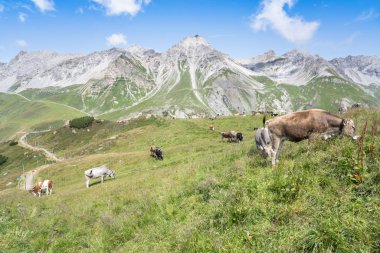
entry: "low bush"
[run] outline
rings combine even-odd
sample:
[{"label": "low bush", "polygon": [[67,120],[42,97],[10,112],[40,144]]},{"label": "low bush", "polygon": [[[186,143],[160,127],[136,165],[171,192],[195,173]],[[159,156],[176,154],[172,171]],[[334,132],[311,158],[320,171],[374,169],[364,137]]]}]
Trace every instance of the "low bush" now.
[{"label": "low bush", "polygon": [[9,142],[9,146],[14,146],[18,144],[18,142],[13,140]]},{"label": "low bush", "polygon": [[69,121],[69,124],[70,128],[78,128],[76,129],[86,128],[90,126],[94,121],[94,117],[88,116],[83,116],[85,117],[76,118],[72,120]]},{"label": "low bush", "polygon": [[4,164],[8,159],[9,158],[3,155],[0,155],[0,165]]}]

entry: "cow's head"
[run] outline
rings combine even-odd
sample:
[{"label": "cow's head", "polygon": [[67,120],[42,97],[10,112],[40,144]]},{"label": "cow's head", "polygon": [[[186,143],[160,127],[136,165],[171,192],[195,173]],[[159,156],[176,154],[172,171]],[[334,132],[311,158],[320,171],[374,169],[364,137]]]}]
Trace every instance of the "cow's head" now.
[{"label": "cow's head", "polygon": [[33,189],[29,190],[29,193],[33,194],[33,196],[37,196],[37,192],[38,192],[36,188],[34,187]]},{"label": "cow's head", "polygon": [[110,172],[109,177],[113,178],[114,180],[115,178],[115,171],[111,170],[111,174]]},{"label": "cow's head", "polygon": [[241,141],[243,140],[243,136],[241,132],[238,132],[237,134],[237,138],[240,142]]},{"label": "cow's head", "polygon": [[157,148],[156,151],[156,155],[157,159],[162,160],[163,160],[163,156],[162,151],[160,148]]},{"label": "cow's head", "polygon": [[356,130],[354,122],[352,119],[344,119],[342,123],[343,123],[342,134],[345,135],[350,136],[355,140],[359,138],[358,134],[357,136],[356,134]]}]

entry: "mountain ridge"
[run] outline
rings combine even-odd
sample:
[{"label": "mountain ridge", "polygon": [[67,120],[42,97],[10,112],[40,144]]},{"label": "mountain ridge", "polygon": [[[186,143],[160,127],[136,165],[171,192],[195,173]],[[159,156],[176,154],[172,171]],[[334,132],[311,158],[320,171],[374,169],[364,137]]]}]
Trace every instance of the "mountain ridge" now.
[{"label": "mountain ridge", "polygon": [[[228,115],[239,113],[247,114],[252,111],[267,109],[284,112],[306,108],[310,105],[335,108],[345,104],[361,103],[370,106],[378,106],[380,90],[380,58],[375,56],[362,56],[339,58],[328,61],[319,56],[296,50],[278,56],[273,50],[249,59],[237,60],[215,49],[200,35],[187,37],[164,52],[160,53],[152,49],[146,49],[136,45],[123,49],[113,48],[84,55],[76,54],[61,54],[49,52],[21,52],[7,64],[0,66],[0,91],[22,93],[25,97],[52,100],[69,105],[95,115],[101,115],[116,112],[119,119],[143,113],[166,114],[182,117],[223,114]],[[332,99],[325,99],[329,94],[329,89],[338,89],[337,96]],[[311,90],[324,83],[313,96]],[[354,93],[347,93],[344,89],[351,89]],[[304,96],[305,89],[310,90],[306,92],[309,96]]]}]

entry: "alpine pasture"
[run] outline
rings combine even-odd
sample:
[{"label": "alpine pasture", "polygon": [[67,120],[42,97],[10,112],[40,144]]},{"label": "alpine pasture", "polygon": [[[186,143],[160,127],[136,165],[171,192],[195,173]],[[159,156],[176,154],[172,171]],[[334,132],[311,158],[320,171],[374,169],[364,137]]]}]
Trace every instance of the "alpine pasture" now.
[{"label": "alpine pasture", "polygon": [[[124,124],[98,120],[88,127],[74,131],[68,127],[58,128],[49,132],[28,135],[28,141],[52,151],[63,160],[45,167],[38,172],[37,179],[51,179],[54,183],[53,195],[38,198],[16,187],[0,188],[0,252],[280,252],[380,252],[380,139],[380,111],[373,109],[356,109],[341,116],[354,118],[358,133],[364,138],[356,142],[349,138],[340,136],[329,141],[315,140],[308,149],[307,141],[296,143],[285,142],[280,163],[274,167],[261,157],[255,146],[253,127],[262,127],[262,116],[220,117],[213,121],[206,119],[171,119],[156,117],[136,119]],[[10,159],[0,167],[0,183],[5,183],[3,172],[8,169],[15,176],[26,150],[3,143],[0,149]],[[105,164],[116,173],[116,179],[106,180],[103,185],[94,180],[88,189],[85,184],[84,171]],[[221,142],[219,131],[241,131],[245,137],[242,143]],[[165,159],[161,162],[151,157],[149,149],[152,144],[162,148]],[[30,170],[37,165],[31,157],[25,162]],[[215,131],[208,130],[210,123],[215,127]]]}]

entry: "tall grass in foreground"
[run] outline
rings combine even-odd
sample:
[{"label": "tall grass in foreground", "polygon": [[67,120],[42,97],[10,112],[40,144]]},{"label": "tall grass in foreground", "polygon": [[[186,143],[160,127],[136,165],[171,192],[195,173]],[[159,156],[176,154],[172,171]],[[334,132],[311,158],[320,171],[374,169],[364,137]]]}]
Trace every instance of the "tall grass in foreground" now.
[{"label": "tall grass in foreground", "polygon": [[[35,198],[17,190],[0,190],[0,248],[6,252],[113,252],[380,252],[380,137],[375,125],[380,121],[379,111],[361,110],[349,113],[362,133],[364,124],[368,121],[365,137],[358,143],[342,136],[328,141],[315,141],[308,152],[307,143],[285,143],[280,164],[274,168],[260,157],[253,146],[253,127],[260,125],[261,118],[243,117],[220,118],[213,123],[218,130],[242,130],[245,138],[242,144],[221,142],[218,133],[207,130],[208,120],[176,120],[150,119],[149,124],[139,123],[134,127],[116,128],[95,142],[96,147],[109,141],[110,136],[118,135],[106,149],[82,156],[75,156],[63,163],[51,165],[48,172],[55,183],[54,194],[50,197]],[[83,174],[84,169],[104,163],[116,171],[116,180],[94,185],[86,190]],[[152,142],[164,147],[165,160],[160,162],[149,157],[149,146]],[[80,143],[81,136],[90,139],[102,130],[97,126],[89,131],[73,135],[72,143]],[[78,152],[78,146],[66,141],[61,150]],[[44,139],[59,141],[59,136],[47,133],[38,137],[42,144]],[[42,171],[39,177],[44,178],[48,171]],[[62,137],[68,138],[69,134],[62,132]]]}]

